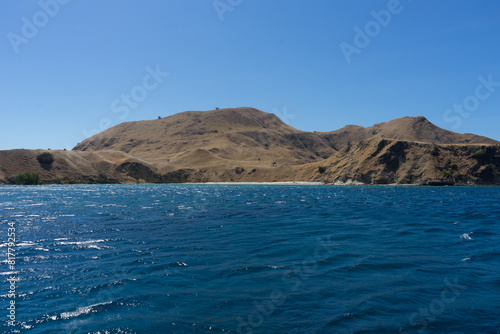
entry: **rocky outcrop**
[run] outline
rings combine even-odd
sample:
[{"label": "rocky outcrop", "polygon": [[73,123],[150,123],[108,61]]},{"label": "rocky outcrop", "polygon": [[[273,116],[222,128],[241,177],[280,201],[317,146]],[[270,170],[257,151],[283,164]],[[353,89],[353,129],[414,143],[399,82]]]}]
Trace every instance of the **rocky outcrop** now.
[{"label": "rocky outcrop", "polygon": [[157,183],[160,181],[161,175],[150,167],[138,162],[125,162],[116,167],[115,172],[123,174],[133,179],[140,181],[151,183]]},{"label": "rocky outcrop", "polygon": [[500,146],[472,145],[446,145],[371,138],[360,142],[353,146],[345,148],[328,160],[325,176],[329,182],[353,180],[369,184],[409,184],[432,185],[447,185],[500,184]]}]

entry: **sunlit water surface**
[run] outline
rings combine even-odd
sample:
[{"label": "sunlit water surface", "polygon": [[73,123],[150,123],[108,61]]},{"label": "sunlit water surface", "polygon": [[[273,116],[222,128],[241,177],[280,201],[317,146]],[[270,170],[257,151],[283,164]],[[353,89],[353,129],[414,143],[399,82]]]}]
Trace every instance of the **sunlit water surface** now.
[{"label": "sunlit water surface", "polygon": [[[80,185],[76,186],[0,187],[1,314],[3,333],[13,333],[500,333],[500,187],[465,188],[291,186],[235,185]],[[9,286],[7,279],[17,277],[15,326],[8,326]],[[8,266],[8,224],[16,228],[16,262],[14,272]]]}]

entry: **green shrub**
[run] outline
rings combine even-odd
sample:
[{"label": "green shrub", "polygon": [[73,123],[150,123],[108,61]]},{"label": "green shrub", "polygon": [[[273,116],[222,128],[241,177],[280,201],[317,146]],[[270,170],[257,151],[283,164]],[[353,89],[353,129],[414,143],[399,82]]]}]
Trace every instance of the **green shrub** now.
[{"label": "green shrub", "polygon": [[458,171],[458,167],[456,163],[451,163],[449,166],[449,168],[456,171],[457,169]]},{"label": "green shrub", "polygon": [[236,174],[241,174],[246,170],[242,167],[236,167],[234,170]]},{"label": "green shrub", "polygon": [[453,178],[454,176],[451,172],[443,170],[442,173],[444,177],[449,178]]},{"label": "green shrub", "polygon": [[486,155],[486,150],[484,149],[480,149],[476,151],[475,151],[473,155],[473,158],[477,159],[478,160],[479,160],[485,157]]},{"label": "green shrub", "polygon": [[38,174],[27,172],[23,174],[19,174],[15,176],[15,184],[20,185],[39,185],[43,184],[43,183],[42,179],[41,181]]},{"label": "green shrub", "polygon": [[44,152],[40,154],[37,157],[38,162],[43,165],[50,165],[54,162],[54,158],[52,154],[48,152]]},{"label": "green shrub", "polygon": [[322,155],[323,160],[324,159],[328,159],[329,157],[329,155]]},{"label": "green shrub", "polygon": [[266,142],[263,144],[266,149],[268,149],[270,145],[270,144]]},{"label": "green shrub", "polygon": [[318,171],[321,175],[322,174],[326,172],[326,167],[322,166],[318,166]]}]

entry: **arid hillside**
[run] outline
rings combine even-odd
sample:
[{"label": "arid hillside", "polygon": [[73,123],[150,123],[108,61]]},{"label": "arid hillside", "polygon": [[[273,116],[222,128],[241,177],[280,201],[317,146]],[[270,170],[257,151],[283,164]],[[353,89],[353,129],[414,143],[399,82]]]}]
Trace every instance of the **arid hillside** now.
[{"label": "arid hillside", "polygon": [[500,147],[495,145],[457,144],[439,144],[378,138],[369,138],[361,141],[338,152],[323,163],[308,164],[302,171],[309,171],[311,176],[315,173],[322,175],[313,179],[329,183],[344,183],[353,181],[365,184],[406,184],[429,185],[451,185],[455,184],[472,185],[500,184]]},{"label": "arid hillside", "polygon": [[187,111],[165,118],[147,121],[122,123],[90,138],[74,147],[74,151],[94,152],[104,150],[113,150],[127,153],[134,156],[146,159],[162,171],[170,171],[180,168],[203,167],[236,167],[242,164],[254,164],[258,165],[275,163],[293,165],[313,161],[320,156],[330,155],[335,152],[324,138],[316,134],[298,130],[286,124],[273,114],[267,113],[251,108],[238,108],[207,111]]},{"label": "arid hillside", "polygon": [[442,144],[478,144],[495,145],[500,143],[498,141],[485,137],[472,134],[461,134],[442,129],[429,122],[425,117],[420,116],[418,117],[405,117],[392,120],[388,122],[379,123],[367,128],[355,125],[348,125],[338,130],[325,133],[318,133],[328,141],[334,143],[336,149],[344,148],[349,144],[354,144],[364,139],[375,138],[382,138],[409,141]]},{"label": "arid hillside", "polygon": [[115,183],[240,182],[316,181],[328,183],[407,184],[435,185],[442,184],[500,184],[500,143],[492,139],[471,134],[459,134],[439,128],[423,117],[404,117],[366,128],[352,125],[330,132],[309,132],[298,130],[286,124],[274,115],[252,108],[231,108],[208,111],[187,111],[160,119],[122,123],[85,140],[70,151],[16,150],[0,151],[0,183],[8,184],[19,183],[19,173],[34,173],[47,183]]},{"label": "arid hillside", "polygon": [[[120,174],[114,172],[117,165],[132,158],[120,152],[111,152],[107,151],[95,152],[62,151],[58,150],[44,151],[46,150],[20,150],[0,151],[0,183],[15,183],[15,176],[24,173],[34,173],[47,183],[89,183],[104,182],[108,180],[113,180],[117,182],[123,179]],[[49,163],[40,162],[38,157],[44,153],[52,156],[53,162]]]}]

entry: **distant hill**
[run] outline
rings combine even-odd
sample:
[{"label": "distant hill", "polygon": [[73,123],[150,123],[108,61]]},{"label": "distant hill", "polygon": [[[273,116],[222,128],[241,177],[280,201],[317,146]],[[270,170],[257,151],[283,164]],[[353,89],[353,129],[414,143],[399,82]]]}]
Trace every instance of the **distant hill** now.
[{"label": "distant hill", "polygon": [[375,138],[381,138],[430,143],[443,144],[476,144],[495,145],[500,143],[498,141],[485,137],[472,134],[461,134],[439,128],[427,120],[425,117],[420,116],[418,117],[405,117],[392,120],[388,122],[379,123],[367,128],[355,125],[348,125],[336,131],[319,133],[327,140],[334,143],[338,149],[345,147],[350,143],[354,144],[364,139]]},{"label": "distant hill", "polygon": [[235,167],[252,161],[257,167],[265,163],[267,168],[271,162],[293,165],[313,161],[320,156],[332,155],[335,151],[322,135],[298,130],[284,123],[275,115],[252,108],[237,108],[206,111],[187,111],[157,120],[122,123],[90,138],[77,145],[73,150],[84,151],[116,150],[153,161],[160,168],[170,170],[179,168],[211,166]]},{"label": "distant hill", "polygon": [[333,183],[355,181],[367,184],[406,184],[429,185],[449,185],[458,184],[465,185],[500,184],[500,146],[494,145],[470,144],[439,144],[372,137],[358,142],[351,146],[345,147],[323,163],[308,164],[303,167],[303,171],[309,170],[311,177],[320,165],[325,169],[321,176],[313,180],[326,180]]},{"label": "distant hill", "polygon": [[160,119],[122,123],[85,140],[70,151],[50,151],[54,161],[49,165],[41,163],[39,157],[43,150],[22,150],[0,151],[0,183],[13,183],[17,174],[28,172],[36,173],[47,183],[85,183],[106,182],[121,183],[144,182],[162,183],[181,182],[202,182],[319,181],[329,183],[354,181],[369,184],[500,184],[500,143],[492,139],[471,134],[459,134],[439,128],[423,117],[405,117],[367,127],[352,125],[330,132],[305,132],[287,125],[276,116],[256,109],[244,107],[205,111],[187,111]]}]

